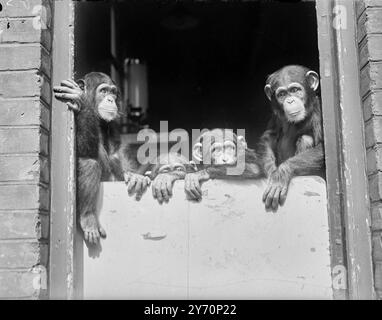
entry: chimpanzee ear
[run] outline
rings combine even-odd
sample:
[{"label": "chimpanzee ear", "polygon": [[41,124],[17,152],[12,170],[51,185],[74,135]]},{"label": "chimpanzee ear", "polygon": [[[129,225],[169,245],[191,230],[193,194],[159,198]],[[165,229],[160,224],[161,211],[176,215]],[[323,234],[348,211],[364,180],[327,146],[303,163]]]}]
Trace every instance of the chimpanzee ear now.
[{"label": "chimpanzee ear", "polygon": [[203,157],[202,152],[202,143],[198,142],[197,144],[196,142],[193,148],[193,156],[197,161],[202,162]]},{"label": "chimpanzee ear", "polygon": [[264,91],[268,99],[271,101],[272,92],[271,87],[271,86],[272,85],[268,84],[264,87]]},{"label": "chimpanzee ear", "polygon": [[85,91],[85,81],[83,79],[79,79],[77,82],[78,86],[82,89],[81,90]]},{"label": "chimpanzee ear", "polygon": [[313,71],[309,71],[306,73],[306,77],[310,87],[311,87],[312,90],[316,91],[319,85],[319,77],[317,73]]},{"label": "chimpanzee ear", "polygon": [[237,141],[238,145],[239,143],[245,148],[243,149],[247,149],[247,144],[245,139],[244,136],[239,136],[237,137]]}]

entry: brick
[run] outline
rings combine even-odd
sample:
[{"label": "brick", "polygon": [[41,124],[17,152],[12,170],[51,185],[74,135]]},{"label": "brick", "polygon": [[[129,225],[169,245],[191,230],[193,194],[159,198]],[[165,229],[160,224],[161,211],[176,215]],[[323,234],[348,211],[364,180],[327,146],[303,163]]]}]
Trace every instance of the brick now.
[{"label": "brick", "polygon": [[363,67],[367,62],[376,61],[382,61],[382,34],[378,35],[368,35],[364,40],[362,46],[361,44],[360,52],[359,57],[360,55],[360,67]]},{"label": "brick", "polygon": [[378,143],[382,143],[382,117],[374,117],[366,124],[365,131],[365,137],[366,147],[368,148],[373,146]]},{"label": "brick", "polygon": [[9,155],[11,156],[0,155],[0,181],[4,182],[7,181],[27,181],[39,183],[40,182],[49,183],[49,166],[48,159],[44,157],[39,157],[37,153],[33,155]]},{"label": "brick", "polygon": [[361,94],[363,98],[369,91],[371,91],[377,89],[382,89],[382,63],[380,62],[369,62],[361,71],[360,79],[361,81]]},{"label": "brick", "polygon": [[43,155],[48,155],[48,137],[45,133],[41,132],[40,128],[8,128],[0,127],[0,154],[39,153],[39,152]]},{"label": "brick", "polygon": [[47,54],[46,50],[42,48],[40,44],[35,44],[19,45],[10,44],[6,45],[0,45],[0,70],[7,70],[5,71],[14,70],[39,69],[41,66],[41,69],[45,74],[49,76],[51,72],[51,59]]},{"label": "brick", "polygon": [[51,13],[51,5],[50,1],[46,0],[30,0],[26,1],[20,0],[5,0],[7,1],[2,1],[3,9],[0,13],[0,17],[11,17],[26,16],[36,16],[36,12],[34,8],[35,6],[42,5],[46,7]]},{"label": "brick", "polygon": [[370,199],[373,201],[378,201],[382,199],[382,173],[379,172],[379,173],[373,175],[368,178],[369,180],[369,189]]},{"label": "brick", "polygon": [[27,99],[23,99],[1,100],[0,103],[0,126],[17,126],[40,125],[49,131],[50,127],[50,111],[44,104],[40,102],[39,98],[31,98]]},{"label": "brick", "polygon": [[37,70],[30,71],[18,71],[0,72],[0,98],[38,97],[41,94],[42,99],[50,105],[51,100],[50,85],[49,80],[44,76],[39,74]]},{"label": "brick", "polygon": [[28,242],[24,241],[0,241],[0,268],[8,269],[11,268],[31,268],[36,265],[40,264],[47,265],[48,259],[48,248],[47,244],[43,244],[36,241],[32,241]]},{"label": "brick", "polygon": [[41,43],[46,49],[50,51],[52,47],[52,33],[49,29],[45,29],[41,30],[34,28],[33,22],[34,24],[33,18],[18,18],[14,19],[0,19],[0,27],[3,32],[0,35],[0,43]]},{"label": "brick", "polygon": [[47,273],[45,267],[41,266],[35,266],[31,270],[21,271],[12,271],[12,270],[0,272],[0,298],[38,298],[46,288],[47,277]]},{"label": "brick", "polygon": [[364,120],[367,121],[373,117],[374,116],[381,116],[382,114],[382,91],[372,91],[370,95],[369,94],[363,102]]},{"label": "brick", "polygon": [[372,228],[375,232],[375,230],[382,231],[382,204],[380,203],[378,204],[373,204],[371,209],[372,223]]},{"label": "brick", "polygon": [[49,192],[46,188],[36,185],[30,184],[32,185],[0,185],[0,208],[3,210],[23,210],[36,209],[49,210]]},{"label": "brick", "polygon": [[49,234],[49,217],[40,213],[36,210],[32,212],[22,212],[16,211],[4,212],[0,212],[0,240],[5,239],[29,239],[33,238],[37,240],[47,239]]},{"label": "brick", "polygon": [[382,23],[381,19],[382,13],[382,7],[379,7],[375,8],[370,8],[363,12],[358,22],[358,42],[360,42],[366,35],[382,33]]},{"label": "brick", "polygon": [[382,163],[381,159],[379,157],[382,153],[381,146],[377,145],[367,151],[366,157],[367,161],[367,173],[368,175],[375,174],[378,170],[382,171],[381,165]]}]

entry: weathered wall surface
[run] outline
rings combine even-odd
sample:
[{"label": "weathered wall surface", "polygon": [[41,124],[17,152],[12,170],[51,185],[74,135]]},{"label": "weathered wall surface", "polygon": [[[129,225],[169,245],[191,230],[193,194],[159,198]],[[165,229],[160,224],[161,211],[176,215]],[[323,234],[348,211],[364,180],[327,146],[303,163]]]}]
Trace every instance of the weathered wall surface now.
[{"label": "weathered wall surface", "polygon": [[40,0],[14,1],[1,1],[2,7],[0,13],[0,298],[23,298],[30,299],[46,297],[47,278],[49,219],[49,145],[51,86],[50,82],[51,66],[52,33],[50,23],[52,4],[48,1]]},{"label": "weathered wall surface", "polygon": [[375,285],[378,297],[382,299],[382,0],[360,0],[357,1],[358,35],[359,53],[361,84],[361,91],[365,124],[365,135],[367,151],[367,164],[371,205],[372,215],[372,231],[373,255],[375,278]]},{"label": "weathered wall surface", "polygon": [[330,263],[328,218],[325,181],[318,177],[295,177],[291,182],[286,203],[275,212],[267,212],[261,197],[267,185],[265,180],[244,181],[210,180],[202,185],[203,199],[199,202],[187,201],[182,180],[174,184],[173,196],[168,203],[158,204],[149,189],[138,203],[133,197],[127,197],[125,183],[111,182],[103,183],[100,200],[100,221],[107,233],[107,238],[101,240],[101,245],[84,248],[84,299],[252,299],[256,298],[321,299],[332,299],[333,295]]}]

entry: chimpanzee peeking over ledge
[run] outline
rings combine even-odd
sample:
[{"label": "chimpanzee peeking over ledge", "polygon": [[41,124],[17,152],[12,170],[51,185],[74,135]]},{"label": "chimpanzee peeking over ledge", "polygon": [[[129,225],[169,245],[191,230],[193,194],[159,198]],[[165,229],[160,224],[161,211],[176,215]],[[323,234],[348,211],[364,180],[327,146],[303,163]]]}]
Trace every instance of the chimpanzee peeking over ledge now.
[{"label": "chimpanzee peeking over ledge", "polygon": [[319,84],[319,77],[317,73],[299,65],[288,65],[268,76],[264,90],[266,95],[270,102],[273,113],[266,130],[260,140],[258,148],[263,164],[263,168],[268,178],[268,185],[262,197],[266,207],[275,210],[285,201],[290,181],[293,176],[299,175],[322,174],[324,166],[324,155],[321,104],[317,91]]}]

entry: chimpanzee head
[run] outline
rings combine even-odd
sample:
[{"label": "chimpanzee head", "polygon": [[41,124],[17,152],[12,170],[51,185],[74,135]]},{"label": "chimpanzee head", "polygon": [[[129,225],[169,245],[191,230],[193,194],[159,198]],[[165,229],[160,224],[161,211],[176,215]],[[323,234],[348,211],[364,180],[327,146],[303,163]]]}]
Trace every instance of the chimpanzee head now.
[{"label": "chimpanzee head", "polygon": [[308,117],[312,111],[312,100],[316,95],[316,91],[319,85],[319,77],[317,73],[305,67],[296,65],[292,65],[284,67],[272,74],[267,79],[264,90],[266,95],[271,102],[274,113],[279,117],[282,118],[291,123],[297,123],[302,121]]},{"label": "chimpanzee head", "polygon": [[237,162],[237,152],[238,146],[244,150],[248,147],[247,146],[244,136],[238,136],[230,129],[223,129],[217,128],[215,129],[206,131],[199,136],[193,147],[193,158],[198,161],[204,164],[221,165],[235,165]]},{"label": "chimpanzee head", "polygon": [[84,90],[85,98],[90,100],[91,105],[95,106],[97,113],[99,117],[107,122],[113,121],[119,117],[119,91],[117,87],[110,77],[103,73],[97,72],[92,72],[85,75],[84,79],[78,81],[80,87]]},{"label": "chimpanzee head", "polygon": [[162,154],[158,156],[156,164],[152,170],[151,177],[154,178],[159,174],[166,173],[172,173],[177,175],[183,178],[189,172],[195,171],[194,164],[190,163],[188,159],[182,155],[174,152],[171,152],[167,154]]}]

